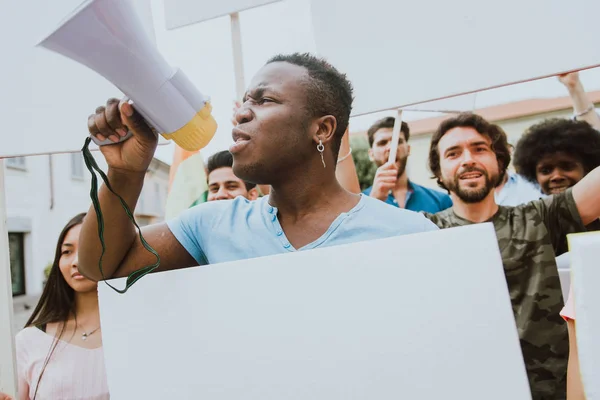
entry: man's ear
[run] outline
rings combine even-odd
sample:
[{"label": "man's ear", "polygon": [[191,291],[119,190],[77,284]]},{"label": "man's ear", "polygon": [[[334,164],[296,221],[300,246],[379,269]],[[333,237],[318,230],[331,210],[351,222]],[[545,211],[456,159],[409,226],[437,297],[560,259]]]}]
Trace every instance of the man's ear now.
[{"label": "man's ear", "polygon": [[407,156],[409,156],[411,151],[411,147],[410,144],[407,144]]},{"label": "man's ear", "polygon": [[337,121],[335,117],[331,115],[327,115],[319,118],[315,121],[315,132],[313,136],[313,139],[317,145],[318,145],[321,140],[323,144],[326,148],[327,145],[332,143],[334,138],[337,127]]},{"label": "man's ear", "polygon": [[374,159],[373,151],[372,148],[369,148],[368,151],[369,160],[372,162],[375,162]]},{"label": "man's ear", "polygon": [[248,191],[248,193],[247,198],[250,200],[256,200],[259,196],[259,195],[258,191],[256,187],[253,188]]}]

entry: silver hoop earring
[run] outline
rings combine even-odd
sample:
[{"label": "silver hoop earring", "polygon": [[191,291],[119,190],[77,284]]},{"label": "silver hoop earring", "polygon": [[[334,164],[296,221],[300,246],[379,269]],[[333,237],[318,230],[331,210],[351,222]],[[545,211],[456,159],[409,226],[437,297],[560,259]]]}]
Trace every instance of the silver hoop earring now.
[{"label": "silver hoop earring", "polygon": [[319,140],[319,144],[317,146],[317,150],[319,151],[322,161],[324,169],[326,167],[323,154],[324,150],[324,145],[323,145],[321,140]]}]

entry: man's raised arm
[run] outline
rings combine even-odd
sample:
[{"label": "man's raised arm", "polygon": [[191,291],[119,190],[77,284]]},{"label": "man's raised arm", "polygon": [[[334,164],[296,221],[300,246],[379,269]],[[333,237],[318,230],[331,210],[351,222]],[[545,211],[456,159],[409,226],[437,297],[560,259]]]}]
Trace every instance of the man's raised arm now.
[{"label": "man's raised arm", "polygon": [[578,210],[584,225],[587,225],[600,217],[600,167],[597,167],[589,173],[573,187],[573,196]]},{"label": "man's raised arm", "polygon": [[596,111],[594,104],[590,99],[584,88],[582,83],[580,80],[578,71],[571,73],[559,76],[559,81],[567,88],[573,104],[574,115],[578,115],[577,119],[588,122],[593,128],[600,131],[600,117]]},{"label": "man's raised arm", "polygon": [[[108,165],[107,176],[112,189],[123,198],[133,213],[142,189],[144,178],[157,146],[158,138],[141,116],[129,103],[121,103],[116,99],[109,99],[106,106],[98,107],[95,113],[88,117],[88,131],[100,140],[111,139],[115,144],[101,146],[100,149]],[[118,199],[106,186],[102,185],[98,194],[100,206],[104,221],[104,241],[106,250],[102,265],[105,278],[127,275],[137,269],[155,263],[155,256],[143,247],[135,228]],[[161,258],[160,270],[196,265],[195,261],[172,234],[165,223],[143,228],[142,233],[148,244],[156,250]],[[97,216],[92,205],[82,225],[79,244],[79,270],[85,276],[94,280],[102,280],[98,262],[102,251],[102,245],[99,238]],[[132,131],[132,137],[120,143],[118,138],[126,135],[128,131]]]}]

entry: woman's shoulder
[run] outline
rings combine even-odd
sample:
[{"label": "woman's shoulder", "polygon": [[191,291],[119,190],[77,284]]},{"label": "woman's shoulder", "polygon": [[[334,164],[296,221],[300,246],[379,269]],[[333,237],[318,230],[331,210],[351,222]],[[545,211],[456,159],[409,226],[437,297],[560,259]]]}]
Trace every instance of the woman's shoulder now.
[{"label": "woman's shoulder", "polygon": [[28,326],[23,329],[17,333],[16,338],[16,342],[19,343],[34,341],[38,341],[41,336],[46,334],[39,328],[32,326]]},{"label": "woman's shoulder", "polygon": [[[23,364],[27,364],[33,355],[38,353],[43,346],[47,347],[46,341],[44,337],[45,333],[37,327],[29,326],[17,333],[15,340],[16,355],[18,363]],[[45,346],[41,343],[46,343]]]}]

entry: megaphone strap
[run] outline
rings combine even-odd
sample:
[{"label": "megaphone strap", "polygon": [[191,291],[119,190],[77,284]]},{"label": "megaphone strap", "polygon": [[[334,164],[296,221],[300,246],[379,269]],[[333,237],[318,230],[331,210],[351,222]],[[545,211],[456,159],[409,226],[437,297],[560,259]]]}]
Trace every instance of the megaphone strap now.
[{"label": "megaphone strap", "polygon": [[[102,250],[99,261],[99,268],[102,278],[107,285],[118,293],[123,294],[136,282],[144,276],[158,268],[160,264],[160,255],[147,243],[142,234],[141,229],[137,223],[133,214],[126,203],[112,188],[105,173],[99,168],[89,149],[91,138],[88,136],[82,149],[84,161],[91,174],[91,185],[90,196],[97,216],[98,234],[102,246]],[[124,289],[118,289],[107,282],[103,272],[102,263],[106,248],[104,240],[104,221],[98,196],[98,180],[94,170],[100,175],[106,186],[119,200],[129,218],[137,228],[142,245],[156,257],[156,263],[144,267],[135,271],[128,275]]]}]

